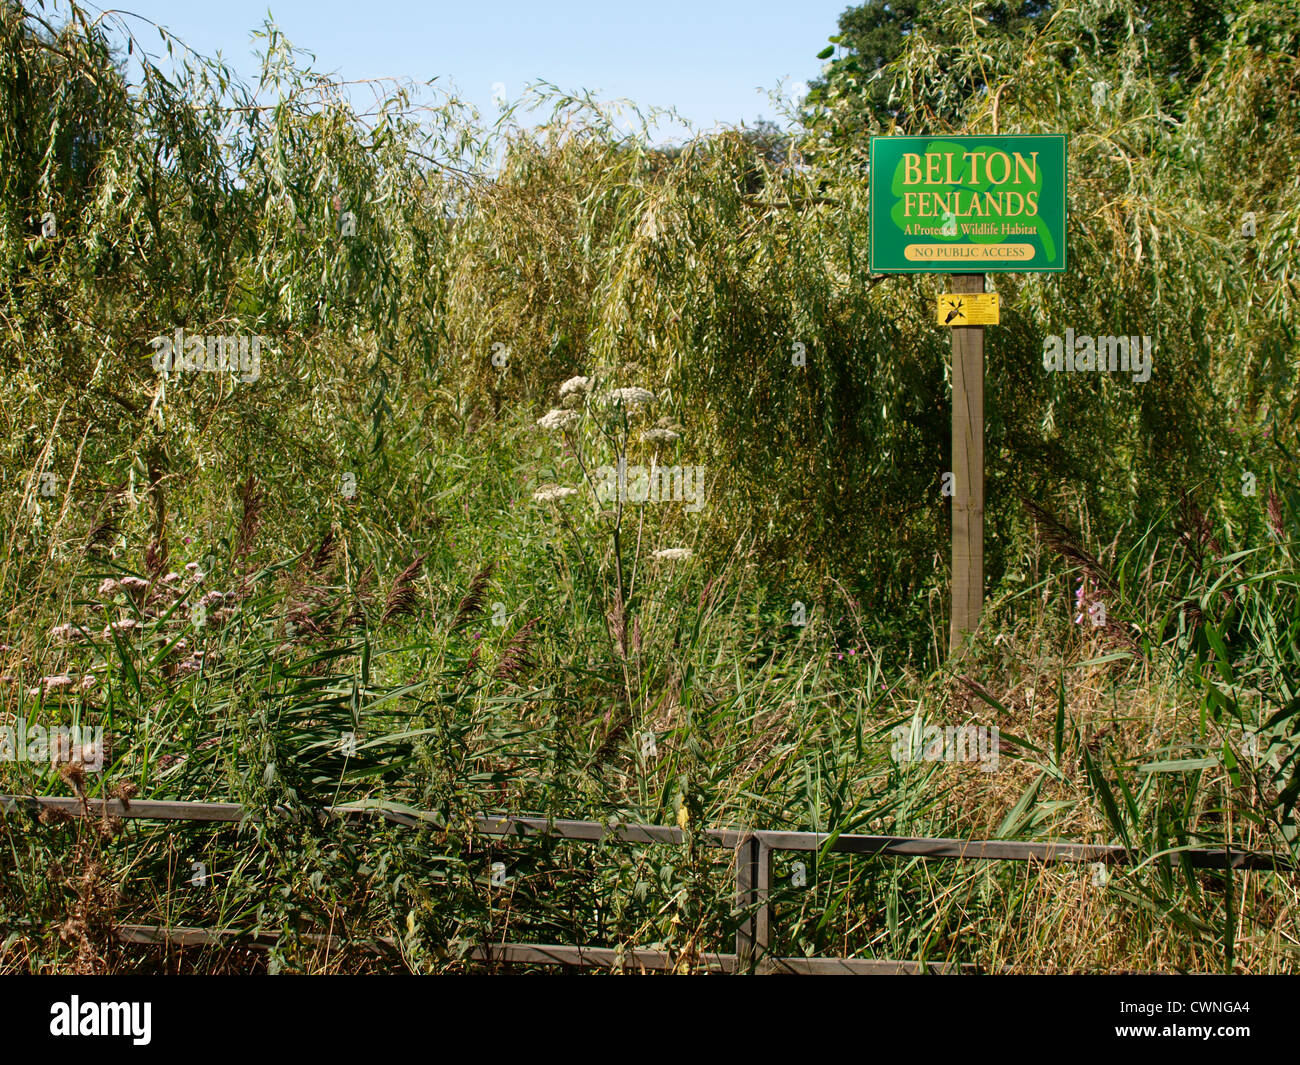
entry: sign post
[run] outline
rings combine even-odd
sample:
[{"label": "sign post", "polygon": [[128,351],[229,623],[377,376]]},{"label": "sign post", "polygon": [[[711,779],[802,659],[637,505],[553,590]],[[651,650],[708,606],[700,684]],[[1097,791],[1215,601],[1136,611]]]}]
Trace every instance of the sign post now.
[{"label": "sign post", "polygon": [[[952,327],[952,415],[951,448],[953,474],[950,639],[950,649],[955,650],[967,634],[977,629],[984,600],[984,436],[984,325],[961,325]],[[984,293],[985,281],[983,274],[954,274],[951,287],[954,293]]]},{"label": "sign post", "polygon": [[1066,145],[1064,136],[992,136],[872,137],[870,168],[871,273],[952,273],[952,291],[938,297],[936,312],[938,323],[952,328],[952,547],[950,652],[954,652],[978,626],[984,597],[983,534],[984,512],[984,329],[1000,319],[998,295],[984,293],[986,272],[1060,272],[1066,269]]}]

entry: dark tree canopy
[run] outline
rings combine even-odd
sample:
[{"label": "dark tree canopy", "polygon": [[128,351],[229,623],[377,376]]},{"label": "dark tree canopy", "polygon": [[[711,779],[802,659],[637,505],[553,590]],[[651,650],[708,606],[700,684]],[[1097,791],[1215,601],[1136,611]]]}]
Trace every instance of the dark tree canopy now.
[{"label": "dark tree canopy", "polygon": [[[957,52],[962,44],[954,28],[975,25],[981,36],[1016,37],[1036,35],[1060,8],[1054,0],[993,0],[964,11],[940,0],[871,0],[843,11],[836,34],[818,58],[830,60],[825,74],[811,83],[810,104],[824,100],[833,86],[849,87],[860,96],[864,122],[907,119],[890,99],[893,79],[885,73],[914,36],[919,35],[936,48]],[[1166,79],[1166,100],[1172,106],[1204,74],[1207,59],[1222,46],[1232,17],[1241,6],[1238,0],[1160,0],[1117,10],[1101,20],[1096,39],[1096,54],[1111,54],[1127,36],[1130,21],[1141,30],[1153,76]],[[964,99],[987,88],[987,81],[977,74],[964,80],[952,97],[932,102],[931,112],[942,118],[954,119]],[[1078,50],[1089,43],[1081,40],[1078,46],[1057,56],[1064,73],[1074,68]],[[986,71],[991,80],[997,71]]]}]

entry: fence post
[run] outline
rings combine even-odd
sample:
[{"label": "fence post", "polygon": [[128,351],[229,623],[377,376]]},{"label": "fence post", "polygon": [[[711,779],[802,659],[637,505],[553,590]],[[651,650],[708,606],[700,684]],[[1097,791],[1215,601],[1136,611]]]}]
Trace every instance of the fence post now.
[{"label": "fence post", "polygon": [[770,918],[769,899],[771,849],[760,837],[751,835],[743,838],[736,849],[737,880],[736,893],[736,906],[744,915],[736,934],[737,973],[752,973],[767,953],[770,941]]}]

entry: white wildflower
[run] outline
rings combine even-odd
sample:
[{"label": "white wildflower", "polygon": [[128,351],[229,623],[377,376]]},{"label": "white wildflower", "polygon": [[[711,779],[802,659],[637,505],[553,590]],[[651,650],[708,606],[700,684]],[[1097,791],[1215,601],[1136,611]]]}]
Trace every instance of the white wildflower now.
[{"label": "white wildflower", "polygon": [[117,591],[120,585],[117,580],[110,578],[105,578],[98,587],[98,594],[101,596],[111,596]]},{"label": "white wildflower", "polygon": [[129,576],[121,579],[121,586],[131,591],[140,591],[148,588],[149,582],[141,578],[133,576]]},{"label": "white wildflower", "polygon": [[563,429],[580,420],[580,414],[575,410],[554,409],[536,422],[541,428],[549,430]]},{"label": "white wildflower", "polygon": [[656,428],[644,431],[641,435],[641,439],[646,442],[657,443],[670,443],[681,439],[681,435],[678,433],[666,428]]},{"label": "white wildflower", "polygon": [[549,484],[540,487],[533,495],[534,501],[542,503],[553,503],[577,494],[577,490],[571,487]]},{"label": "white wildflower", "polygon": [[669,548],[657,550],[653,554],[653,558],[658,560],[673,561],[691,559],[693,552],[688,548]]},{"label": "white wildflower", "polygon": [[584,394],[591,389],[591,378],[586,376],[576,376],[567,380],[561,384],[559,392],[561,399],[571,394]]},{"label": "white wildflower", "polygon": [[620,403],[626,406],[634,406],[646,404],[656,401],[657,397],[654,392],[640,387],[630,387],[613,390],[610,394],[609,398],[611,402]]}]

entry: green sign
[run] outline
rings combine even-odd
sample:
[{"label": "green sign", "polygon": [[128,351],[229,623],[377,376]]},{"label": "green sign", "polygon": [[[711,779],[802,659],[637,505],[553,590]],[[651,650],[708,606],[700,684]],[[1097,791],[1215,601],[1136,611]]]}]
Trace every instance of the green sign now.
[{"label": "green sign", "polygon": [[870,268],[873,273],[923,273],[1056,272],[1066,269],[1065,219],[1066,147],[1064,134],[1043,136],[996,136],[872,137],[870,165]]}]

